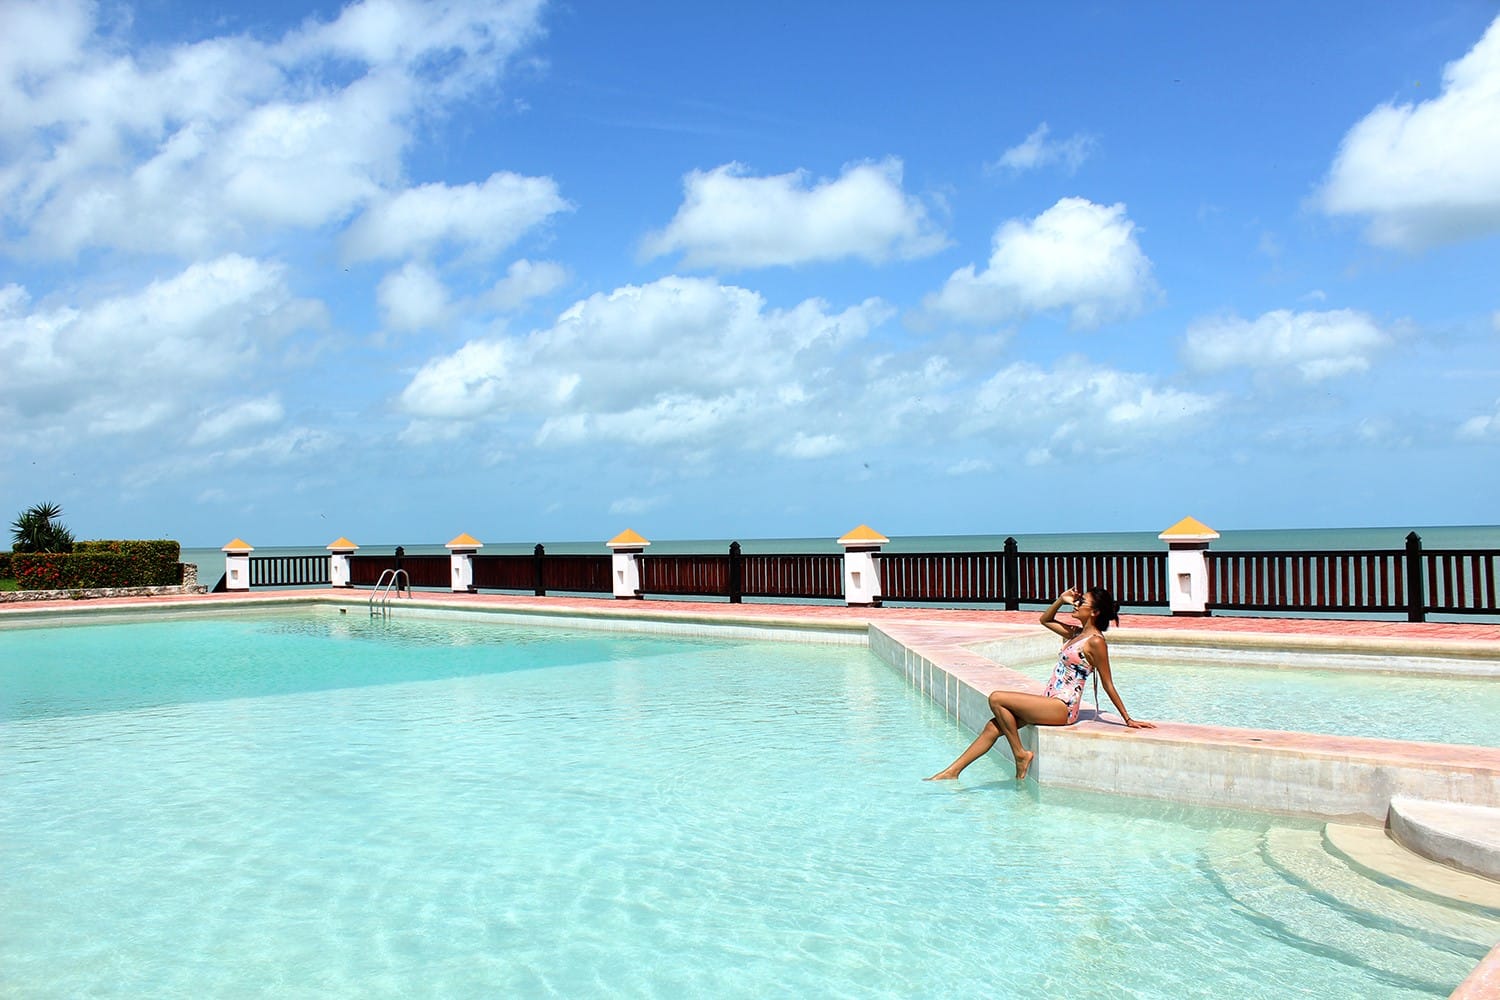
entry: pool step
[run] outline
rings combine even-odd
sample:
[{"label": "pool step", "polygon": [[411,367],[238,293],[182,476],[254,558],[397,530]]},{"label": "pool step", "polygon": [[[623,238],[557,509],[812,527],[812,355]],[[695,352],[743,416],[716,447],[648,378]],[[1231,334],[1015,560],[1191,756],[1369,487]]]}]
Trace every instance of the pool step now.
[{"label": "pool step", "polygon": [[1453,905],[1477,908],[1500,920],[1500,883],[1461,871],[1419,855],[1396,841],[1383,829],[1329,823],[1324,829],[1324,839],[1329,850],[1355,868],[1379,880],[1398,885],[1406,890]]},{"label": "pool step", "polygon": [[1500,880],[1500,809],[1399,797],[1391,799],[1387,823],[1391,835],[1398,843],[1427,858],[1491,880]]},{"label": "pool step", "polygon": [[1274,828],[1263,837],[1261,849],[1264,859],[1282,875],[1321,898],[1348,910],[1356,921],[1424,939],[1438,947],[1473,955],[1477,962],[1500,938],[1500,913],[1493,916],[1462,904],[1455,906],[1424,895],[1416,895],[1367,876],[1330,853],[1320,832]]},{"label": "pool step", "polygon": [[[1445,993],[1461,982],[1486,952],[1485,929],[1461,915],[1455,920],[1444,913],[1440,932],[1421,923],[1432,918],[1433,912],[1406,907],[1409,901],[1431,906],[1442,905],[1426,900],[1416,900],[1394,889],[1396,896],[1363,896],[1350,888],[1349,878],[1364,878],[1325,850],[1316,831],[1274,830],[1263,836],[1223,830],[1211,839],[1206,869],[1219,886],[1250,918],[1284,940],[1310,952],[1371,970],[1416,988]],[[1341,893],[1376,909],[1345,901]]]}]

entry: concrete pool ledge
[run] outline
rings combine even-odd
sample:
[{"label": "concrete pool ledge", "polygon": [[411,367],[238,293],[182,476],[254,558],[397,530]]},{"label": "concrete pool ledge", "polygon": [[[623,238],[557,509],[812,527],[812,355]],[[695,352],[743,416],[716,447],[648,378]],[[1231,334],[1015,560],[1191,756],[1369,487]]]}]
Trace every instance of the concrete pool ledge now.
[{"label": "concrete pool ledge", "polygon": [[[1500,808],[1500,749],[1200,725],[1161,721],[1151,730],[1131,730],[1086,706],[1081,721],[1071,727],[1023,729],[1027,745],[1038,754],[1032,770],[1040,784],[1214,806],[1228,806],[1336,821],[1384,825],[1393,797]],[[1057,639],[1032,627],[1029,636],[992,629],[982,640],[932,624],[881,623],[872,627],[871,648],[965,727],[975,733],[992,717],[986,695],[997,687],[1040,692],[1041,684],[975,650],[977,644],[991,654],[1000,647],[1021,663],[1056,653]]]}]

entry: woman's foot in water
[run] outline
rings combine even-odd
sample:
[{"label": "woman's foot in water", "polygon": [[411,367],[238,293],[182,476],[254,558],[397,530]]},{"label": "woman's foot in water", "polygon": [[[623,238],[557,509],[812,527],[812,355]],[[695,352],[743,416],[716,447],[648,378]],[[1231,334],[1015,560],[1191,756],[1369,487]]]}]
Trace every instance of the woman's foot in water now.
[{"label": "woman's foot in water", "polygon": [[1023,781],[1026,777],[1034,757],[1034,752],[1024,750],[1017,754],[1015,759],[1016,767],[1016,778],[1018,782]]},{"label": "woman's foot in water", "polygon": [[960,776],[958,771],[948,768],[929,777],[923,780],[930,781],[955,780]]}]

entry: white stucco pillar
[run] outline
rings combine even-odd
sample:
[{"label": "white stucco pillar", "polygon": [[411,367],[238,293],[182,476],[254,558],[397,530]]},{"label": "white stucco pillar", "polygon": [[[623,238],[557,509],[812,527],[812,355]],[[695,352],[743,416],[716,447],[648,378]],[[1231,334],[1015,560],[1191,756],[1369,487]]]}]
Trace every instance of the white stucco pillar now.
[{"label": "white stucco pillar", "polygon": [[890,540],[862,523],[837,541],[845,550],[843,562],[843,582],[847,606],[879,606],[882,596],[879,567],[879,554],[881,547]]},{"label": "white stucco pillar", "polygon": [[1209,593],[1205,554],[1211,541],[1220,537],[1218,533],[1193,517],[1186,517],[1161,533],[1157,538],[1168,543],[1167,572],[1170,610],[1173,615],[1190,616],[1207,616]]},{"label": "white stucco pillar", "polygon": [[627,529],[605,544],[612,550],[612,587],[614,596],[619,599],[640,599],[640,567],[639,558],[650,542],[631,529]]},{"label": "white stucco pillar", "polygon": [[249,591],[250,585],[249,556],[254,547],[238,538],[236,538],[221,548],[225,555],[225,585],[227,591]]},{"label": "white stucco pillar", "polygon": [[466,533],[462,533],[444,546],[450,550],[451,586],[453,592],[474,593],[476,589],[473,584],[473,557],[483,543]]},{"label": "white stucco pillar", "polygon": [[330,585],[335,588],[347,588],[352,586],[351,578],[350,555],[360,547],[343,536],[326,546],[330,553],[329,571]]}]

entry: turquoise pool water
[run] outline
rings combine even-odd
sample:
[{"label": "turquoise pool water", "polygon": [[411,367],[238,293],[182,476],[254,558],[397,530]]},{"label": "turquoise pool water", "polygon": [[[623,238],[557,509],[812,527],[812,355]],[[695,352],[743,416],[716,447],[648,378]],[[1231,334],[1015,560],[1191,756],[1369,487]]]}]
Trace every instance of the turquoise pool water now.
[{"label": "turquoise pool water", "polygon": [[[1500,678],[1414,675],[1319,669],[1317,654],[1290,654],[1276,663],[1242,666],[1222,657],[1197,661],[1111,653],[1115,684],[1131,713],[1142,718],[1226,726],[1494,747],[1500,746]],[[1054,666],[1050,661],[1015,668],[1038,680],[1047,680]],[[1093,701],[1092,685],[1085,696]]]},{"label": "turquoise pool water", "polygon": [[489,623],[378,620],[321,609],[299,615],[0,630],[0,844],[0,981],[13,996],[619,996],[1054,997],[1443,997],[1484,951],[1412,939],[1366,962],[1346,947],[1313,943],[1272,907],[1246,908],[1244,861],[1269,834],[1307,835],[1312,828],[1261,817],[1014,786],[997,761],[980,761],[954,785],[921,782],[969,737],[863,648],[541,630]]}]

